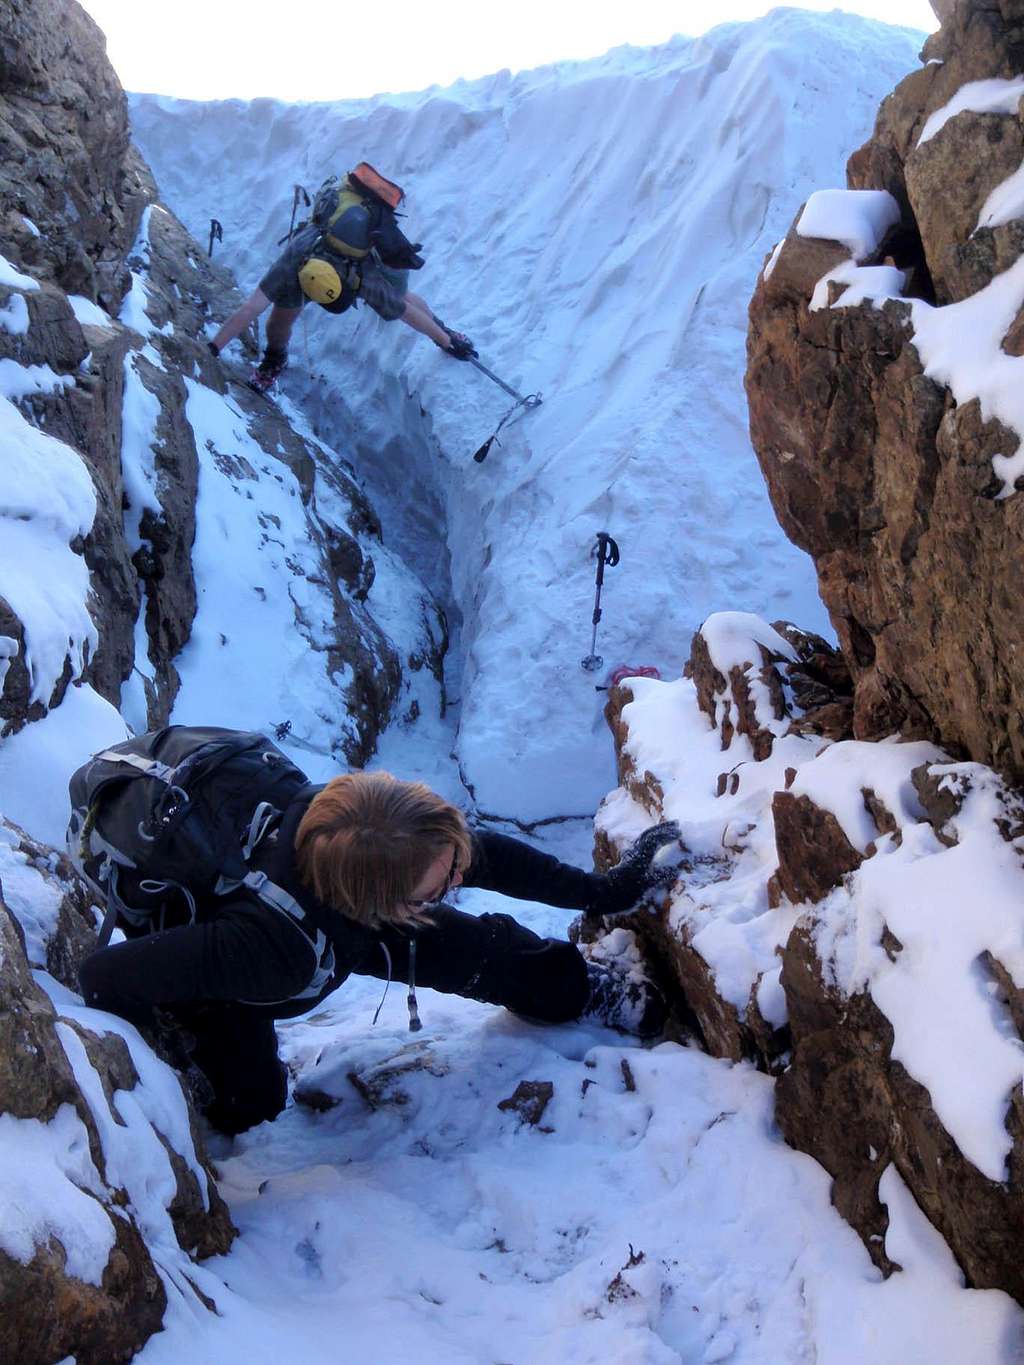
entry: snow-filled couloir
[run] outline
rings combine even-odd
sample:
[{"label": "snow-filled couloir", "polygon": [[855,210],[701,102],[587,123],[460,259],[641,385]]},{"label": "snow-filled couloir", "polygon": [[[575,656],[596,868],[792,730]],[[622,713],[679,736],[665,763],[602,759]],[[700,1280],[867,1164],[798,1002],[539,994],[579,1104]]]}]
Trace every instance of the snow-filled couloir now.
[{"label": "snow-filled couloir", "polygon": [[168,202],[201,240],[214,216],[225,226],[217,257],[253,288],[289,227],[294,183],[309,187],[365,157],[406,186],[409,235],[423,239],[427,265],[413,282],[437,313],[471,334],[485,363],[523,392],[542,391],[544,405],[505,431],[482,465],[470,457],[510,405],[485,377],[364,310],[337,320],[311,307],[295,335],[286,389],[323,436],[350,457],[381,509],[386,545],[411,561],[462,627],[449,663],[448,692],[459,704],[458,754],[464,778],[482,811],[525,821],[590,813],[615,776],[601,733],[602,679],[579,669],[590,648],[595,532],[607,529],[619,542],[622,563],[606,575],[597,647],[609,670],[622,663],[675,669],[692,631],[709,612],[729,603],[819,629],[825,624],[809,562],[780,535],[750,452],[742,387],[746,303],[762,262],[811,188],[839,179],[844,158],[869,132],[879,99],[914,62],[920,36],[846,15],[779,10],[752,24],[727,24],[696,40],[678,38],[655,50],[621,48],[602,58],[405,95],[324,104],[231,101],[202,104],[133,96],[134,131]]}]

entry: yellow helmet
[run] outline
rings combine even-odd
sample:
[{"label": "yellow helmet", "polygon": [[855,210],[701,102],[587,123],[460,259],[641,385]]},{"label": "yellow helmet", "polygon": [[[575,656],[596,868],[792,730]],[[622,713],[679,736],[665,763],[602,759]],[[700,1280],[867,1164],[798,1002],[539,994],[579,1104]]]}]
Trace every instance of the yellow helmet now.
[{"label": "yellow helmet", "polygon": [[301,288],[306,297],[333,313],[343,312],[353,303],[361,283],[358,273],[350,268],[343,268],[344,274],[330,261],[321,256],[312,256],[299,270],[298,277]]}]

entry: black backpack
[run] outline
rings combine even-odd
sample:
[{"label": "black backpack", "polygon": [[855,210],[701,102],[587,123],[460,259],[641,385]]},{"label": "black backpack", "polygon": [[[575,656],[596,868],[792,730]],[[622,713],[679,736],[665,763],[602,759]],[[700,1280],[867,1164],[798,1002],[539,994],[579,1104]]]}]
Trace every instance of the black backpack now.
[{"label": "black backpack", "polygon": [[[306,915],[296,900],[249,864],[252,853],[308,779],[272,742],[258,732],[242,732],[213,727],[172,726],[143,734],[100,751],[73,774],[68,785],[72,811],[66,839],[73,864],[106,902],[107,912],[100,935],[101,946],[108,942],[118,915],[137,928],[151,928],[154,909],[162,903],[159,895],[172,887],[184,895],[194,920],[196,895],[224,896],[244,888],[271,909],[287,916],[299,927]],[[313,980],[302,996],[316,994],[334,970],[333,952],[319,930],[314,943],[300,928],[318,958]],[[153,909],[127,903],[118,891],[119,877],[128,870],[152,903]]]},{"label": "black backpack", "polygon": [[322,231],[321,243],[331,251],[351,260],[361,260],[374,251],[385,266],[405,270],[420,269],[424,263],[419,243],[410,243],[397,224],[396,211],[404,196],[403,191],[364,161],[340,180],[332,176],[320,187],[313,204],[311,221]]}]

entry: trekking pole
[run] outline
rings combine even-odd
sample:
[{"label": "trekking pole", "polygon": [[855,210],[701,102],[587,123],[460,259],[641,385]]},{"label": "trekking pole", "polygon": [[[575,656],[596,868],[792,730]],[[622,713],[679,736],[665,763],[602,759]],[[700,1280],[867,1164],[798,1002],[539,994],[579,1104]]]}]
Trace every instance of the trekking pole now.
[{"label": "trekking pole", "polygon": [[223,241],[223,231],[221,223],[215,218],[211,218],[210,227],[210,233],[208,251],[208,257],[212,258],[214,240]]},{"label": "trekking pole", "polygon": [[302,185],[295,184],[293,191],[293,201],[290,226],[287,239],[290,239],[294,232],[297,209],[301,198],[304,202],[304,207],[309,207],[311,203],[310,197]]},{"label": "trekking pole", "polygon": [[619,563],[620,557],[619,547],[613,538],[605,531],[598,531],[595,545],[591,550],[591,557],[597,559],[595,600],[592,620],[593,630],[590,654],[581,660],[581,667],[584,671],[593,672],[602,667],[604,661],[602,656],[596,654],[597,627],[602,615],[600,603],[603,584],[605,566],[614,567]]}]

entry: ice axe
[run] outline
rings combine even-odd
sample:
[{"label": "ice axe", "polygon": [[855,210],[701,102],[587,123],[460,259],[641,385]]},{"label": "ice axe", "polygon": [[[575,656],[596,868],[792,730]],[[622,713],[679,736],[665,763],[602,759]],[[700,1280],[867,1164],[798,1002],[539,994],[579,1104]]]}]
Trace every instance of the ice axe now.
[{"label": "ice axe", "polygon": [[293,200],[290,225],[288,234],[286,240],[290,240],[295,230],[295,221],[300,200],[303,202],[305,207],[310,207],[311,202],[310,197],[304,187],[299,184],[295,184],[293,188]]},{"label": "ice axe", "polygon": [[594,672],[601,668],[604,661],[602,656],[596,654],[596,641],[598,624],[602,616],[602,611],[600,606],[605,567],[614,567],[619,563],[620,557],[619,547],[613,538],[605,531],[598,531],[596,541],[589,556],[597,560],[595,601],[592,619],[593,630],[590,654],[581,660],[581,668],[588,672]]},{"label": "ice axe", "polygon": [[540,392],[524,396],[519,393],[485,366],[474,356],[467,356],[468,361],[517,401],[502,418],[492,435],[478,448],[473,457],[475,462],[480,463],[485,459],[493,443],[497,438],[501,430],[521,407],[525,412],[537,407],[543,402]]},{"label": "ice axe", "polygon": [[208,257],[212,258],[214,241],[223,241],[223,229],[221,223],[215,218],[211,218],[210,223],[210,231],[208,251]]}]

